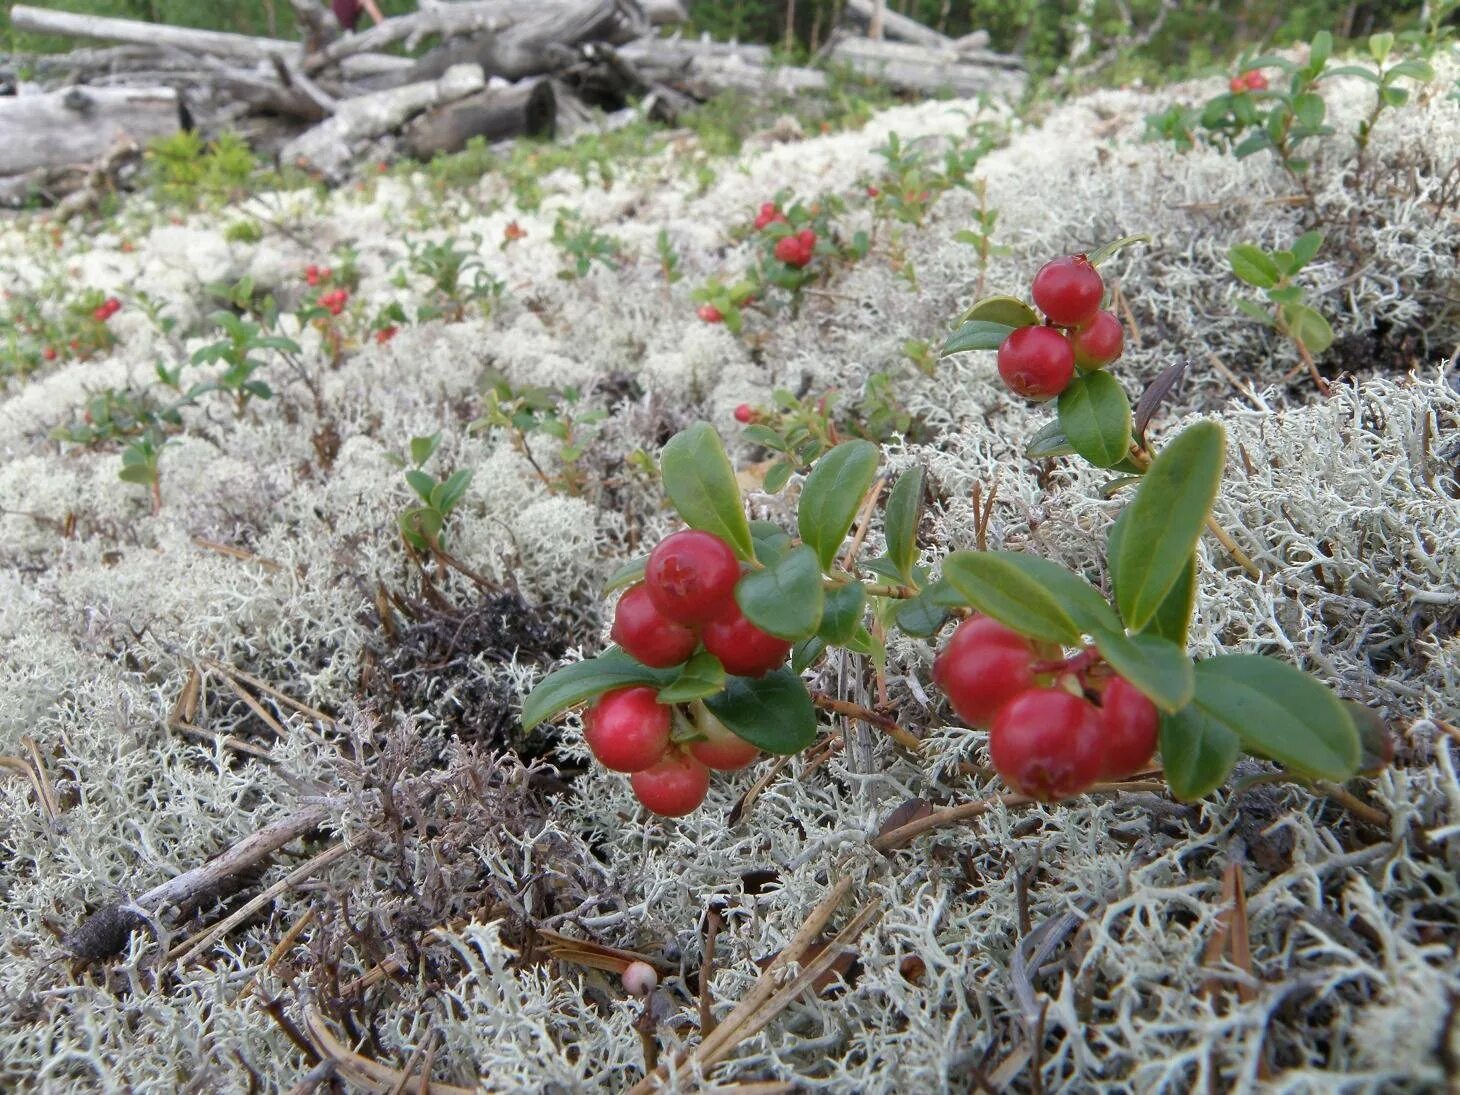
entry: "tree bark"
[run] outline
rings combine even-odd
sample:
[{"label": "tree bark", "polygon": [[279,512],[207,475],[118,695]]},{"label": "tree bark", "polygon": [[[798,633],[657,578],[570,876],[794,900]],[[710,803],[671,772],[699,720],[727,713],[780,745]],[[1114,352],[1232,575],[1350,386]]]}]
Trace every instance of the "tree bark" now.
[{"label": "tree bark", "polygon": [[793,66],[774,66],[771,51],[763,46],[707,42],[670,38],[637,41],[619,48],[618,56],[635,68],[646,82],[663,85],[702,100],[722,91],[737,90],[752,93],[773,92],[787,94],[823,89],[826,85],[825,72]]},{"label": "tree bark", "polygon": [[182,123],[178,93],[167,87],[139,89],[131,88],[74,87],[44,94],[0,98],[0,175],[18,175],[41,168],[89,165],[104,156],[119,140],[132,140],[144,145],[150,139],[175,133]]},{"label": "tree bark", "polygon": [[951,50],[933,50],[911,45],[843,35],[833,40],[826,54],[832,61],[847,65],[856,71],[877,77],[898,90],[932,94],[946,89],[963,98],[986,92],[1004,92],[1016,95],[1022,91],[1024,79],[1019,58],[995,54],[983,55],[976,60]]},{"label": "tree bark", "polygon": [[505,87],[487,88],[465,97],[430,109],[410,123],[403,132],[406,149],[416,158],[427,161],[436,154],[460,151],[472,138],[481,137],[491,142],[523,136],[552,136],[555,125],[557,110],[556,97],[550,80],[536,79]]}]

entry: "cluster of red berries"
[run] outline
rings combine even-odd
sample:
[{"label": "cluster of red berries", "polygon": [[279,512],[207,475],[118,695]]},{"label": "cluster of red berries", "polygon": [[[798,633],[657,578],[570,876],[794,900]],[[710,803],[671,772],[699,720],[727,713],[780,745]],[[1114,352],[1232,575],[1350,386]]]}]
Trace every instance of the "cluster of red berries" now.
[{"label": "cluster of red berries", "polygon": [[1118,358],[1123,351],[1123,330],[1117,317],[1111,312],[1099,309],[1105,288],[1099,273],[1083,253],[1052,260],[1039,270],[1032,283],[1033,302],[1046,315],[1046,324],[1020,327],[1010,333],[999,348],[997,358],[999,372],[1006,385],[1017,394],[1037,402],[1056,398],[1073,380],[1076,368],[1089,371],[1101,368]]},{"label": "cluster of red berries", "polygon": [[[629,588],[619,600],[611,633],[613,640],[628,654],[649,667],[668,668],[686,662],[702,645],[734,676],[761,677],[784,663],[792,645],[763,631],[744,618],[733,593],[742,571],[740,561],[726,542],[709,533],[687,529],[667,537],[650,553],[643,581]],[[710,769],[733,770],[747,766],[760,754],[757,748],[734,735],[699,703],[692,718],[682,716],[680,722],[693,728],[694,740],[674,742],[675,709],[659,703],[654,688],[635,686],[605,693],[584,715],[585,739],[595,758],[611,770],[629,773],[635,794],[649,810],[667,816],[680,816],[698,807],[708,790]]]},{"label": "cluster of red berries", "polygon": [[783,223],[787,221],[785,214],[781,211],[776,203],[771,200],[762,204],[754,222],[755,229],[760,232],[773,223]]},{"label": "cluster of red berries", "polygon": [[792,235],[786,236],[777,241],[774,250],[774,257],[789,266],[799,269],[809,264],[812,260],[817,239],[815,232],[809,228]]},{"label": "cluster of red berries", "polygon": [[305,270],[305,281],[312,287],[331,281],[333,274],[331,267],[321,267],[311,263]]},{"label": "cluster of red berries", "polygon": [[1265,91],[1269,86],[1267,78],[1260,70],[1252,69],[1232,77],[1229,83],[1229,89],[1232,94],[1241,94],[1248,92]]},{"label": "cluster of red berries", "polygon": [[1086,654],[1066,660],[1059,649],[1032,641],[988,617],[974,615],[961,623],[934,662],[933,677],[961,719],[971,725],[990,729],[990,754],[996,771],[1015,790],[1038,800],[1053,801],[1079,794],[1097,781],[1125,778],[1148,764],[1158,743],[1159,715],[1153,703],[1133,686]]},{"label": "cluster of red berries", "polygon": [[349,299],[349,294],[348,290],[340,288],[320,296],[317,303],[321,307],[326,309],[334,316],[339,316],[343,311]]},{"label": "cluster of red berries", "polygon": [[93,318],[99,322],[106,322],[121,309],[122,305],[119,299],[112,297],[106,299],[102,304],[93,310]]}]

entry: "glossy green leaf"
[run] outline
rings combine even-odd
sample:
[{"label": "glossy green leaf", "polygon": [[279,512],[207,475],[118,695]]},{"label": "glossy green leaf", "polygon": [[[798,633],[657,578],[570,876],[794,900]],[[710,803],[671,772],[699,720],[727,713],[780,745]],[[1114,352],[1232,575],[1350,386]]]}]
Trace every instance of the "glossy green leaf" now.
[{"label": "glossy green leaf", "polygon": [[1167,444],[1150,467],[1124,517],[1125,524],[1117,555],[1110,562],[1120,613],[1128,629],[1142,631],[1186,569],[1216,495],[1225,463],[1225,434],[1218,423],[1207,421],[1192,425]]},{"label": "glossy green leaf", "polygon": [[1211,793],[1227,779],[1241,752],[1240,741],[1232,731],[1208,716],[1193,704],[1161,719],[1159,747],[1165,777],[1173,795],[1181,801],[1193,801]]},{"label": "glossy green leaf", "polygon": [[615,646],[597,657],[578,662],[555,671],[537,685],[524,703],[522,722],[525,731],[564,711],[610,690],[640,683],[662,689],[679,675],[676,669],[661,670],[646,667]]},{"label": "glossy green leaf", "polygon": [[648,561],[648,556],[644,555],[631,560],[621,566],[612,573],[606,581],[603,590],[605,595],[619,589],[634,585],[643,579]]},{"label": "glossy green leaf", "polygon": [[711,533],[726,541],[744,559],[752,558],[753,545],[734,471],[718,434],[708,423],[699,422],[676,435],[665,445],[661,459],[661,478],[666,492],[679,515],[690,527]]},{"label": "glossy green leaf", "polygon": [[917,595],[899,602],[894,617],[897,627],[908,635],[925,638],[937,633],[949,617],[950,609],[940,601],[939,592],[947,587],[941,582],[927,587]]},{"label": "glossy green leaf", "polygon": [[[1165,638],[1185,651],[1192,613],[1194,609],[1197,584],[1197,560],[1194,552],[1189,559],[1188,565],[1154,614],[1139,633]],[[1110,529],[1107,545],[1107,559],[1118,558],[1127,510],[1122,512]]]},{"label": "glossy green leaf", "polygon": [[1137,243],[1150,241],[1150,236],[1141,234],[1123,237],[1109,242],[1087,253],[1087,258],[1091,265],[1098,267],[1122,250]]},{"label": "glossy green leaf", "polygon": [[1282,276],[1272,258],[1255,246],[1248,244],[1236,244],[1229,249],[1228,258],[1234,274],[1243,281],[1258,288],[1268,289],[1276,285]]},{"label": "glossy green leaf", "polygon": [[1321,313],[1302,303],[1283,305],[1282,312],[1283,324],[1290,336],[1301,341],[1312,354],[1322,353],[1330,347],[1334,340],[1334,333],[1328,321]]},{"label": "glossy green leaf", "polygon": [[1013,328],[1038,324],[1040,321],[1038,315],[1030,305],[1012,296],[994,296],[978,301],[967,310],[962,317],[961,322],[965,323],[976,320],[989,322]]},{"label": "glossy green leaf", "polygon": [[719,660],[707,650],[700,649],[680,668],[678,676],[658,692],[658,699],[661,704],[669,705],[689,702],[716,694],[722,690],[726,681],[726,674]]},{"label": "glossy green leaf", "polygon": [[1128,636],[1121,632],[1101,629],[1092,632],[1096,648],[1116,672],[1145,695],[1163,711],[1169,713],[1179,710],[1191,702],[1195,691],[1194,665],[1183,649],[1167,639],[1147,634]]},{"label": "glossy green leaf", "polygon": [[818,635],[794,644],[791,655],[791,665],[794,672],[799,674],[816,662],[826,650],[828,643]]},{"label": "glossy green leaf", "polygon": [[782,558],[791,548],[793,541],[789,534],[773,523],[762,521],[751,521],[750,526],[756,560],[764,566],[771,566]]},{"label": "glossy green leaf", "polygon": [[970,320],[962,325],[945,343],[940,356],[948,356],[955,353],[977,350],[996,350],[1016,327],[1010,325],[984,320]]},{"label": "glossy green leaf", "polygon": [[825,598],[820,567],[811,548],[804,545],[790,551],[772,566],[745,575],[736,586],[736,600],[748,620],[769,634],[792,641],[807,638],[816,632],[821,620]]},{"label": "glossy green leaf", "polygon": [[919,554],[917,540],[923,500],[923,469],[919,466],[908,469],[898,478],[884,507],[884,526],[888,557],[897,569],[903,582],[912,583],[912,567],[916,564]]},{"label": "glossy green leaf", "polygon": [[787,447],[787,441],[780,433],[762,424],[753,423],[745,426],[742,432],[743,439],[751,443],[777,451],[784,451]]},{"label": "glossy green leaf", "polygon": [[814,706],[803,682],[793,671],[783,667],[761,678],[730,677],[722,692],[705,700],[706,707],[734,734],[770,753],[791,756],[805,748],[816,738],[817,726]]},{"label": "glossy green leaf", "polygon": [[850,640],[861,623],[866,601],[865,587],[859,582],[854,581],[826,590],[824,608],[817,634],[831,644],[841,645]]},{"label": "glossy green leaf", "polygon": [[768,493],[773,494],[778,492],[785,486],[788,481],[793,469],[791,464],[785,461],[778,461],[769,467],[765,474],[762,485],[764,490]]},{"label": "glossy green leaf", "polygon": [[1076,450],[1063,431],[1060,419],[1056,418],[1042,427],[1031,436],[1025,445],[1024,454],[1028,459],[1046,459],[1076,454]]},{"label": "glossy green leaf", "polygon": [[[1071,573],[1043,559],[1015,552],[980,552],[964,551],[951,554],[944,560],[943,579],[968,605],[1029,637],[1071,646],[1081,643],[1083,629],[1075,621],[1067,604],[1071,583],[1079,583],[1109,612],[1098,592]],[[1061,588],[1053,589],[1049,581],[1051,568],[1071,581],[1058,580]],[[1099,612],[1087,598],[1078,595],[1085,613],[1095,614]]]},{"label": "glossy green leaf", "polygon": [[1059,425],[1069,443],[1078,454],[1097,467],[1111,467],[1124,459],[1130,449],[1132,433],[1132,411],[1128,397],[1115,377],[1103,370],[1075,377],[1060,395],[1058,401]]},{"label": "glossy green leaf", "polygon": [[1282,661],[1257,655],[1223,655],[1198,664],[1195,704],[1207,715],[1237,735],[1248,751],[1269,758],[1305,776],[1340,781],[1353,777],[1361,761],[1360,737],[1353,721],[1337,696],[1321,683]]},{"label": "glossy green leaf", "polygon": [[798,508],[798,525],[801,541],[813,549],[823,569],[830,570],[867,492],[875,478],[879,455],[876,445],[864,440],[852,440],[837,445],[817,461],[803,485]]}]

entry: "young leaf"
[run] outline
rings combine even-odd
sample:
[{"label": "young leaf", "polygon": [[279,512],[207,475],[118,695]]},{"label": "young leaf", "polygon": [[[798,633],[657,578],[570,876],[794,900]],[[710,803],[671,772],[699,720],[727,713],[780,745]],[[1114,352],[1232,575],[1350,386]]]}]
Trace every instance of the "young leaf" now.
[{"label": "young leaf", "polygon": [[820,568],[814,550],[804,545],[790,551],[772,566],[745,575],[736,586],[736,600],[745,616],[753,624],[769,634],[792,641],[807,638],[816,632],[822,618],[825,596]]},{"label": "young leaf", "polygon": [[971,320],[960,327],[946,342],[939,356],[947,357],[955,353],[976,350],[996,350],[1015,328],[1006,324],[983,320]]},{"label": "young leaf", "polygon": [[733,733],[767,752],[782,755],[792,755],[806,748],[815,738],[817,726],[814,707],[805,686],[799,677],[789,669],[783,667],[759,679],[729,677],[722,692],[705,700],[706,707]]},{"label": "young leaf", "polygon": [[1173,713],[1186,706],[1194,697],[1195,683],[1193,663],[1180,647],[1166,639],[1151,635],[1127,636],[1122,632],[1099,629],[1092,633],[1096,647],[1111,667],[1165,712]]},{"label": "young leaf", "polygon": [[798,527],[802,541],[814,550],[823,570],[830,570],[867,491],[875,477],[879,454],[875,445],[865,440],[855,440],[840,443],[818,460],[803,485],[798,510]]},{"label": "young leaf", "polygon": [[679,675],[677,669],[657,670],[641,664],[617,647],[612,648],[595,658],[575,663],[555,671],[538,684],[524,702],[522,718],[523,729],[528,730],[564,711],[610,690],[636,684],[665,687]]},{"label": "young leaf", "polygon": [[1334,340],[1334,333],[1326,318],[1309,306],[1299,303],[1283,305],[1282,314],[1285,328],[1290,336],[1300,341],[1313,354],[1319,354],[1328,349]]},{"label": "young leaf", "polygon": [[726,679],[726,674],[719,660],[708,651],[701,649],[682,666],[677,677],[658,692],[658,702],[667,705],[685,703],[716,694],[723,689]]},{"label": "young leaf", "polygon": [[1278,762],[1305,776],[1340,781],[1353,777],[1361,761],[1360,739],[1353,721],[1336,695],[1322,684],[1284,662],[1257,655],[1224,655],[1202,662],[1196,669],[1196,706],[1238,736],[1247,750]]},{"label": "young leaf", "polygon": [[884,508],[884,526],[888,557],[897,568],[903,581],[912,583],[912,569],[918,558],[917,536],[923,501],[923,469],[919,466],[909,469],[899,477],[890,494]]},{"label": "young leaf", "polygon": [[1110,468],[1126,456],[1130,448],[1132,432],[1132,415],[1130,403],[1119,383],[1112,375],[1102,370],[1075,377],[1058,398],[1059,424],[1066,438],[1078,453],[1096,467]]},{"label": "young leaf", "polygon": [[412,438],[410,442],[410,453],[412,461],[418,467],[426,462],[438,447],[441,439],[441,434],[439,432],[432,435]]},{"label": "young leaf", "polygon": [[665,446],[661,458],[661,476],[665,490],[679,515],[690,527],[711,533],[726,541],[744,560],[753,557],[753,544],[734,472],[718,433],[707,423],[699,422],[676,434]]},{"label": "young leaf", "polygon": [[1311,230],[1300,236],[1293,246],[1292,251],[1294,266],[1294,271],[1299,270],[1310,262],[1320,248],[1324,240],[1324,234],[1316,230]]},{"label": "young leaf", "polygon": [[967,310],[961,319],[962,323],[977,320],[989,322],[1015,328],[1038,324],[1040,320],[1034,309],[1024,302],[1011,296],[994,296],[978,301]]},{"label": "young leaf", "polygon": [[1143,629],[1186,569],[1219,487],[1225,459],[1225,437],[1221,425],[1208,421],[1192,425],[1167,444],[1150,467],[1126,513],[1119,554],[1110,560],[1119,609],[1127,627],[1137,632]]},{"label": "young leaf", "polygon": [[1234,274],[1243,281],[1258,288],[1267,289],[1274,287],[1281,278],[1281,274],[1273,260],[1262,250],[1250,244],[1236,244],[1229,249],[1228,258]]},{"label": "young leaf", "polygon": [[829,644],[845,644],[855,633],[862,619],[866,598],[865,587],[859,582],[854,581],[825,591],[825,605],[817,634]]},{"label": "young leaf", "polygon": [[1180,801],[1194,801],[1213,791],[1225,781],[1240,754],[1241,746],[1235,734],[1192,704],[1173,714],[1163,716],[1160,725],[1159,749],[1166,779],[1174,796]]}]

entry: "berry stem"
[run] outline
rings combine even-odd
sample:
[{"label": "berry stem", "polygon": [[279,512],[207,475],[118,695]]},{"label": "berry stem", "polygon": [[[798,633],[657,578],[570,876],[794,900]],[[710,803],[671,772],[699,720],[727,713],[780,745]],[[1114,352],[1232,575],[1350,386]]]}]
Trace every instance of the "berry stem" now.
[{"label": "berry stem", "polygon": [[909,586],[869,583],[864,586],[867,595],[901,599],[909,599],[916,596],[918,591]]},{"label": "berry stem", "polygon": [[871,709],[849,701],[838,699],[826,693],[812,690],[810,694],[814,704],[822,709],[854,718],[882,729],[899,744],[913,752],[919,752],[921,748],[921,740],[903,728],[893,720]]},{"label": "berry stem", "polygon": [[[1205,519],[1205,526],[1238,564],[1255,580],[1261,581],[1264,576],[1262,571],[1209,512]],[[1148,469],[1153,461],[1153,455],[1148,451],[1133,444],[1129,454],[1129,459],[1144,471]]]}]

